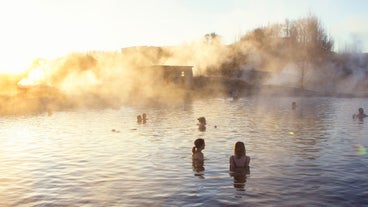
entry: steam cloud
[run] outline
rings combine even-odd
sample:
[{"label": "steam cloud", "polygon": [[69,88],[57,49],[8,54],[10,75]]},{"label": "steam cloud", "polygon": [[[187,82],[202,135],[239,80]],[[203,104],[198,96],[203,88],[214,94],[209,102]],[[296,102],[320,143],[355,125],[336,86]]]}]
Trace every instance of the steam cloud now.
[{"label": "steam cloud", "polygon": [[[154,65],[180,65],[193,66],[194,81],[193,88],[189,93],[202,96],[210,93],[224,95],[235,89],[250,90],[259,87],[258,92],[266,94],[278,87],[297,89],[302,86],[303,90],[315,91],[320,95],[336,95],[347,94],[361,96],[367,96],[368,59],[366,54],[356,52],[342,53],[338,54],[324,49],[319,57],[292,44],[293,36],[291,32],[275,36],[275,31],[285,31],[285,27],[292,31],[292,24],[287,22],[283,25],[277,24],[255,30],[246,35],[238,41],[230,45],[222,44],[221,37],[214,33],[206,35],[202,38],[189,44],[170,47],[137,47],[125,48],[120,52],[102,52],[74,53],[52,60],[38,59],[33,62],[27,71],[22,74],[1,76],[0,109],[0,114],[30,114],[50,111],[80,108],[92,108],[119,107],[122,103],[139,104],[150,103],[171,104],[182,101],[188,96],[188,91],[178,88],[175,84],[165,81],[159,71],[148,69]],[[300,25],[305,19],[295,21]],[[329,43],[326,39],[322,39],[322,43]]]}]

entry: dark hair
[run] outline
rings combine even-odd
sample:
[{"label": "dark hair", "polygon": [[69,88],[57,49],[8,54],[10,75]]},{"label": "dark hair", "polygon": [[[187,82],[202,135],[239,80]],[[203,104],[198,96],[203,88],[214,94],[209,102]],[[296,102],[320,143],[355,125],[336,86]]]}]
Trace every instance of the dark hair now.
[{"label": "dark hair", "polygon": [[192,153],[195,153],[196,149],[196,148],[200,148],[201,147],[205,144],[204,139],[200,138],[199,138],[195,140],[194,143],[195,146],[192,148]]},{"label": "dark hair", "polygon": [[206,120],[205,117],[200,117],[197,119],[200,123],[205,124],[206,124]]},{"label": "dark hair", "polygon": [[242,142],[239,141],[235,143],[234,150],[234,154],[236,158],[239,158],[246,155],[246,151],[245,146],[243,142]]},{"label": "dark hair", "polygon": [[360,108],[358,109],[359,113],[364,113],[364,109],[362,108]]}]

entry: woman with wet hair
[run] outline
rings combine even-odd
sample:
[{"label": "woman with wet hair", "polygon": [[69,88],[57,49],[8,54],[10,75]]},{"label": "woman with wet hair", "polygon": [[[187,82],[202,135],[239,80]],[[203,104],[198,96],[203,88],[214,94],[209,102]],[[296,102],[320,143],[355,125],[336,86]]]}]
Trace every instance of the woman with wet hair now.
[{"label": "woman with wet hair", "polygon": [[250,157],[246,155],[246,150],[243,142],[237,141],[234,147],[234,155],[231,156],[229,161],[230,163],[230,171],[235,171],[245,169],[249,167],[250,159]]},{"label": "woman with wet hair", "polygon": [[202,151],[205,147],[205,143],[204,139],[200,138],[199,138],[194,141],[194,145],[192,149],[192,158],[196,160],[204,160],[204,156],[202,152]]}]

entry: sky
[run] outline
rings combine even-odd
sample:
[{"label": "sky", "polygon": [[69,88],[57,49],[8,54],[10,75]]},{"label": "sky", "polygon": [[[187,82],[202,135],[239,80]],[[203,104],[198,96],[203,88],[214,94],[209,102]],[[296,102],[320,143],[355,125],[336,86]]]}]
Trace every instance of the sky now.
[{"label": "sky", "polygon": [[74,52],[103,51],[118,51],[122,48],[132,46],[169,46],[189,43],[203,37],[205,34],[214,32],[222,37],[225,43],[229,44],[238,40],[241,36],[254,29],[276,23],[284,23],[285,19],[294,20],[305,17],[309,14],[317,16],[328,34],[335,40],[335,50],[339,51],[348,46],[353,47],[362,52],[368,52],[368,1],[364,0],[0,0],[0,23],[1,27],[0,40],[0,73],[24,71],[37,58],[53,59]]}]

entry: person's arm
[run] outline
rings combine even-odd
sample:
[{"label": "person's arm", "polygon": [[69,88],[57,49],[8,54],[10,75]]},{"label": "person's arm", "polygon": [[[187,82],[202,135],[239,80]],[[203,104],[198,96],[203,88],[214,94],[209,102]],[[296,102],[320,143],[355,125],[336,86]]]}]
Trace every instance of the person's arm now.
[{"label": "person's arm", "polygon": [[248,156],[246,156],[246,167],[249,167],[250,159],[250,157]]},{"label": "person's arm", "polygon": [[234,171],[234,161],[233,156],[230,156],[229,161],[229,169],[230,171]]}]

